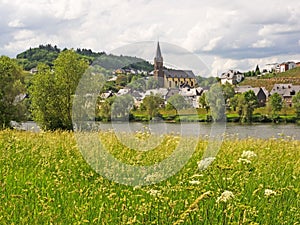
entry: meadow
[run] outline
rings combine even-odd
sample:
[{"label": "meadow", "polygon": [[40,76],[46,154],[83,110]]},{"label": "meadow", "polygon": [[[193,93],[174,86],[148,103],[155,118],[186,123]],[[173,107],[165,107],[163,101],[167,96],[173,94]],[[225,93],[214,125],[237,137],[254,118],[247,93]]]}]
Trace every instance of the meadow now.
[{"label": "meadow", "polygon": [[[197,142],[197,147],[192,157],[184,167],[173,176],[159,183],[146,186],[128,186],[116,183],[104,178],[95,172],[86,162],[78,149],[73,132],[44,132],[36,133],[11,130],[0,131],[0,224],[182,224],[280,224],[295,225],[300,223],[300,142],[289,137],[265,140],[257,139],[247,139],[239,140],[234,137],[226,137],[216,158],[206,170],[199,170],[199,162],[208,143],[207,138],[190,140]],[[123,146],[116,137],[108,132],[98,134],[110,148],[112,153],[117,157],[133,165],[138,164],[150,164],[161,160],[169,155],[176,144],[177,137],[172,135],[164,137],[163,145],[153,151],[136,153]],[[141,138],[145,135],[139,132]]]}]

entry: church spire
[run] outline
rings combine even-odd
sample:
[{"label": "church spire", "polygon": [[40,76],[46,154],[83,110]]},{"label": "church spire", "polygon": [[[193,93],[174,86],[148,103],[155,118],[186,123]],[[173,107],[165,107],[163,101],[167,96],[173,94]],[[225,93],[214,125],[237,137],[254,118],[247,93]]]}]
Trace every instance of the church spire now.
[{"label": "church spire", "polygon": [[164,61],[163,60],[160,47],[159,42],[157,42],[156,57],[155,56],[156,61],[160,62]]}]

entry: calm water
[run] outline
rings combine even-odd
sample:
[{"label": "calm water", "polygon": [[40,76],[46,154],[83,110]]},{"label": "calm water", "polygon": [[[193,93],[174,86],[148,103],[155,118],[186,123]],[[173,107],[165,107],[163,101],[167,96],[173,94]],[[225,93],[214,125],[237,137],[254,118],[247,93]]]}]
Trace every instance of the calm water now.
[{"label": "calm water", "polygon": [[[159,123],[155,122],[151,123],[121,123],[97,123],[97,128],[100,130],[110,130],[112,129],[116,131],[132,133],[132,132],[143,131],[149,131],[156,134],[169,134],[171,133],[180,134],[184,136],[209,136],[217,133],[217,129],[225,130],[226,135],[229,137],[246,138],[250,137],[267,139],[270,138],[278,138],[283,137],[292,138],[300,140],[300,126],[295,124],[280,125],[272,124],[261,124],[249,125],[227,124],[222,128],[215,127],[210,124],[198,123],[184,123],[180,124],[172,123],[165,123],[161,122]],[[37,132],[39,131],[39,129],[34,122],[27,122],[22,124],[21,128],[25,130],[31,130]]]}]

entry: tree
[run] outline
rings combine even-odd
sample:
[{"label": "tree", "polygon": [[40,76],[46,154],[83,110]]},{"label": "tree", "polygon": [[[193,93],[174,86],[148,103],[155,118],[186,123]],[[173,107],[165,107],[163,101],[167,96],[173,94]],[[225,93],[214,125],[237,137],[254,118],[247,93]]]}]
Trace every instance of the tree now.
[{"label": "tree", "polygon": [[146,84],[146,88],[147,90],[154,89],[158,88],[159,87],[158,80],[157,81],[154,77],[150,77],[147,81]]},{"label": "tree", "polygon": [[226,82],[226,84],[222,85],[222,92],[224,96],[225,103],[227,104],[230,98],[231,98],[235,95],[235,91],[233,85],[230,84]]},{"label": "tree", "polygon": [[207,101],[208,101],[211,113],[212,119],[217,122],[219,121],[223,121],[226,119],[225,110],[225,103],[224,96],[222,90],[222,88],[220,84],[214,84],[207,93]]},{"label": "tree", "polygon": [[19,121],[24,120],[25,116],[26,108],[23,99],[24,93],[25,95],[24,75],[22,72],[21,68],[17,65],[15,61],[6,56],[1,56],[0,59],[0,129],[2,128],[9,127],[12,120]]},{"label": "tree", "polygon": [[300,116],[300,92],[298,92],[292,99],[293,107],[294,107],[296,111],[296,115],[299,120]]},{"label": "tree", "polygon": [[158,108],[160,108],[164,101],[159,95],[155,95],[151,94],[152,95],[147,96],[143,99],[142,108],[144,107],[148,113],[149,116],[151,120],[151,118],[159,115]]},{"label": "tree", "polygon": [[205,109],[207,114],[208,114],[209,108],[209,104],[207,100],[206,94],[204,92],[200,97],[199,99],[199,103],[200,107]]},{"label": "tree", "polygon": [[58,57],[54,62],[53,72],[47,65],[39,65],[38,72],[34,77],[30,93],[32,105],[31,106],[32,114],[35,121],[39,124],[42,129],[49,130],[61,129],[72,130],[72,108],[73,98],[75,91],[80,79],[85,71],[88,67],[88,63],[80,58],[78,54],[71,50],[67,50],[60,53]]},{"label": "tree", "polygon": [[111,112],[112,104],[113,104],[116,97],[114,96],[109,98],[108,98],[103,101],[99,103],[98,104],[98,111],[97,113],[101,119],[101,120],[106,121],[110,121],[111,119]]},{"label": "tree", "polygon": [[283,105],[282,99],[280,95],[278,93],[274,93],[270,98],[270,104],[272,109],[272,113],[274,118],[278,116],[277,112],[278,113],[282,109]]},{"label": "tree", "polygon": [[133,98],[132,96],[127,94],[127,95],[120,96],[115,98],[113,103],[112,105],[111,112],[112,118],[117,119],[127,119],[127,118],[130,114],[130,110],[132,109],[134,102]]},{"label": "tree", "polygon": [[126,86],[133,90],[143,92],[146,90],[146,82],[144,78],[140,78],[132,80],[132,82],[131,82]]},{"label": "tree", "polygon": [[261,74],[260,70],[258,65],[257,65],[255,70],[255,74],[256,76]]},{"label": "tree", "polygon": [[248,123],[252,122],[253,114],[254,109],[258,107],[258,101],[254,91],[251,90],[244,93],[243,94],[239,102],[240,107],[242,110],[242,122],[248,122]]},{"label": "tree", "polygon": [[191,107],[191,104],[187,102],[183,96],[179,94],[176,94],[172,96],[168,99],[167,104],[167,108],[172,109],[180,110]]}]

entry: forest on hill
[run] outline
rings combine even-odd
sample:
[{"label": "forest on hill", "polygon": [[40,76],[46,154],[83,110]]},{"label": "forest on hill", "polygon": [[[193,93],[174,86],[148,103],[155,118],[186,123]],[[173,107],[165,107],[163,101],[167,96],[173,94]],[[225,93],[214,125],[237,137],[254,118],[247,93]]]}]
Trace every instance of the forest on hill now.
[{"label": "forest on hill", "polygon": [[[153,70],[153,65],[143,59],[135,57],[127,56],[118,56],[110,54],[106,54],[105,52],[94,52],[90,49],[82,49],[78,48],[74,51],[79,54],[82,58],[86,60],[91,64],[95,62],[102,67],[108,70],[113,70],[121,68],[131,68],[137,70],[143,70],[148,72]],[[30,71],[31,69],[36,68],[39,63],[44,63],[52,67],[54,61],[58,56],[60,52],[68,50],[65,48],[62,50],[55,45],[48,44],[46,45],[38,45],[40,46],[35,48],[31,48],[21,53],[16,56],[18,62],[26,71]]]}]

